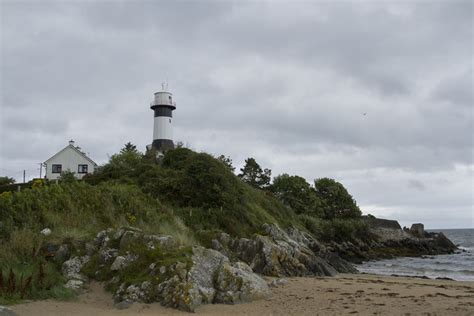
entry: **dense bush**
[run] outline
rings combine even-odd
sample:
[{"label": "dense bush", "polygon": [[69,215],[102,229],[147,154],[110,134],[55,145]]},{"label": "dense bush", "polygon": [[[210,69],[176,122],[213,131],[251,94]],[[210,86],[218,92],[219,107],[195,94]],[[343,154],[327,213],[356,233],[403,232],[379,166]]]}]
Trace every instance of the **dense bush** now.
[{"label": "dense bush", "polygon": [[271,190],[275,195],[278,198],[286,205],[292,208],[297,214],[306,214],[318,217],[320,217],[322,212],[321,203],[316,193],[316,192],[304,178],[297,176],[290,176],[287,174],[283,174],[274,178]]},{"label": "dense bush", "polygon": [[325,219],[344,218],[356,218],[361,216],[361,212],[355,201],[342,184],[332,179],[326,178],[323,178],[316,180],[314,185],[317,195],[321,201],[323,210],[323,215]]}]

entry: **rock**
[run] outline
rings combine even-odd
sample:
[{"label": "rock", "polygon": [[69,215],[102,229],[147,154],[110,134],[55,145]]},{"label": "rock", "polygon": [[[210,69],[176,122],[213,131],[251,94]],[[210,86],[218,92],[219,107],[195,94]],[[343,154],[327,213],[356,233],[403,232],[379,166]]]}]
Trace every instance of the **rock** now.
[{"label": "rock", "polygon": [[258,235],[252,239],[240,238],[233,241],[227,234],[221,234],[213,245],[223,253],[236,257],[249,265],[253,271],[261,274],[280,277],[285,276],[303,276],[308,275],[329,276],[338,273],[326,260],[315,253],[312,248],[319,252],[327,249],[308,234],[302,232],[295,228],[290,228],[287,233],[281,229],[275,224],[264,224],[263,229],[268,236]]},{"label": "rock", "polygon": [[64,262],[62,266],[62,272],[66,279],[71,280],[80,280],[84,282],[87,281],[87,277],[80,273],[81,270],[84,264],[85,264],[89,261],[90,257],[88,256],[85,256],[81,257],[74,257]]},{"label": "rock", "polygon": [[115,304],[114,305],[115,308],[119,310],[122,310],[130,308],[133,303],[133,301],[125,300],[120,302],[119,302]]},{"label": "rock", "polygon": [[423,238],[425,234],[424,229],[424,225],[421,223],[417,223],[412,225],[409,231],[412,235],[419,238]]},{"label": "rock", "polygon": [[228,263],[229,259],[225,256],[217,251],[200,247],[195,247],[193,250],[193,257],[192,255],[193,265],[189,274],[189,280],[196,288],[197,292],[201,297],[194,300],[197,301],[201,301],[204,303],[211,303],[213,302],[216,291],[214,287],[214,276],[223,263]]},{"label": "rock", "polygon": [[284,285],[288,283],[288,280],[285,278],[279,278],[277,279],[276,279],[270,282],[269,285],[271,287],[276,287],[282,285]]},{"label": "rock", "polygon": [[160,274],[162,274],[166,273],[166,266],[161,266],[159,269]]},{"label": "rock", "polygon": [[145,235],[144,238],[148,248],[148,249],[152,250],[157,248],[156,247],[167,250],[167,249],[171,249],[177,246],[177,244],[173,238],[173,237],[166,235],[162,236],[154,235]]},{"label": "rock", "polygon": [[54,256],[54,260],[57,262],[62,263],[69,259],[71,255],[69,248],[67,244],[64,244],[60,245]]},{"label": "rock", "polygon": [[9,308],[4,306],[0,306],[0,316],[17,316],[18,314],[13,311],[13,310]]},{"label": "rock", "polygon": [[443,234],[444,233],[438,232],[440,233],[436,233],[435,237],[433,238],[436,245],[440,248],[445,252],[450,253],[457,249],[456,245]]},{"label": "rock", "polygon": [[75,290],[79,290],[83,288],[84,288],[85,282],[82,280],[76,279],[72,279],[68,281],[67,282],[64,286],[66,288],[72,289]]},{"label": "rock", "polygon": [[123,256],[117,256],[112,264],[110,268],[111,271],[118,271],[123,269],[126,265],[126,258]]},{"label": "rock", "polygon": [[198,289],[192,283],[180,280],[178,276],[174,275],[173,277],[159,284],[157,290],[159,302],[164,306],[171,307],[190,312],[194,312],[196,308],[202,304],[202,297],[200,294]]},{"label": "rock", "polygon": [[85,251],[88,256],[91,256],[95,254],[98,250],[97,246],[94,244],[90,242],[86,242],[85,245]]},{"label": "rock", "polygon": [[232,265],[227,257],[215,250],[199,247],[195,247],[193,250],[192,260],[193,264],[188,273],[185,273],[185,264],[179,263],[174,266],[174,276],[158,285],[158,298],[163,305],[176,308],[187,311],[194,311],[197,306],[208,303],[220,302],[232,304],[242,302],[263,298],[268,296],[270,292],[266,283],[261,277],[254,273],[248,265],[242,262],[237,262]]},{"label": "rock", "polygon": [[326,260],[337,272],[342,273],[357,273],[358,271],[354,266],[347,261],[341,258],[337,253],[333,252],[330,252],[323,255]]},{"label": "rock", "polygon": [[128,253],[124,256],[117,256],[112,264],[110,268],[111,271],[117,271],[121,270],[135,261],[138,257],[138,255]]},{"label": "rock", "polygon": [[44,229],[40,231],[40,235],[41,234],[45,236],[49,236],[52,232],[51,229],[47,228],[44,228]]},{"label": "rock", "polygon": [[220,303],[232,304],[251,301],[265,298],[269,296],[270,292],[267,284],[261,277],[254,273],[247,264],[240,262],[232,264],[226,262],[222,266],[217,275],[216,284],[217,293],[214,301]]},{"label": "rock", "polygon": [[132,249],[134,245],[136,245],[140,236],[140,235],[138,232],[132,231],[129,230],[124,233],[120,240],[120,249]]},{"label": "rock", "polygon": [[110,238],[108,234],[112,231],[114,231],[111,229],[107,229],[109,230],[104,230],[98,233],[96,236],[95,242],[97,247],[100,248],[106,247],[110,240]]},{"label": "rock", "polygon": [[110,248],[104,248],[106,249],[101,249],[99,252],[99,261],[101,264],[105,264],[108,263],[114,259],[118,254],[118,249]]}]

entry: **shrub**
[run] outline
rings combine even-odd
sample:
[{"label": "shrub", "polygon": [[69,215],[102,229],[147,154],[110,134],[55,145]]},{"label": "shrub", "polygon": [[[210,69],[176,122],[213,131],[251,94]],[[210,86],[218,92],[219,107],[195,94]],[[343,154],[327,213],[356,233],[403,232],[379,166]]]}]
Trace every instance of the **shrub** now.
[{"label": "shrub", "polygon": [[344,218],[356,218],[361,216],[361,212],[355,201],[342,184],[332,179],[326,178],[322,178],[317,180],[316,179],[314,185],[317,195],[322,203],[324,217],[325,219]]}]

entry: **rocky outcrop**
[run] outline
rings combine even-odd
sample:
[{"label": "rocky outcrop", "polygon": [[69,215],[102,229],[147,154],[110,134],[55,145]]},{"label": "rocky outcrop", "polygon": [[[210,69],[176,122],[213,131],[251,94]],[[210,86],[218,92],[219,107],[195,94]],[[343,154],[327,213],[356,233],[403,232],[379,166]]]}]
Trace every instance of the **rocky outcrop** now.
[{"label": "rocky outcrop", "polygon": [[364,261],[405,256],[418,256],[427,255],[450,254],[458,249],[443,233],[432,233],[424,231],[424,225],[420,223],[415,224],[409,229],[401,229],[399,224],[395,221],[376,219],[370,218],[370,238],[365,241],[360,241],[346,245],[342,243],[337,246],[339,254],[345,259],[352,262],[359,263]]},{"label": "rocky outcrop", "polygon": [[174,276],[163,282],[158,285],[158,296],[159,300],[163,305],[189,311],[194,311],[196,307],[202,304],[215,303],[221,303],[232,304],[250,301],[267,297],[270,293],[266,282],[259,276],[253,272],[249,266],[241,262],[230,263],[229,259],[222,254],[214,250],[200,247],[194,247],[192,259],[193,264],[190,270],[186,271],[184,265],[180,267],[175,267],[175,272]]},{"label": "rocky outcrop", "polygon": [[64,275],[72,280],[79,280],[84,281],[80,270],[89,262],[96,264],[89,276],[105,281],[108,288],[113,289],[117,308],[127,307],[134,301],[149,303],[159,301],[162,305],[187,311],[193,311],[202,304],[217,303],[233,304],[267,297],[270,293],[266,282],[245,263],[235,260],[231,261],[226,255],[218,251],[196,246],[188,251],[182,247],[170,236],[147,235],[136,229],[122,228],[116,231],[111,229],[97,233],[91,257],[86,260],[82,257],[73,257],[64,264]]},{"label": "rocky outcrop", "polygon": [[[94,241],[86,243],[81,253],[87,253],[83,256],[72,256],[63,263],[62,271],[67,281],[66,287],[77,289],[83,289],[89,277],[105,281],[108,289],[113,292],[117,308],[126,308],[136,301],[148,303],[159,302],[165,306],[192,312],[200,305],[215,303],[235,304],[264,298],[270,296],[269,285],[260,275],[279,277],[296,276],[332,276],[338,272],[349,273],[358,273],[350,261],[356,262],[368,259],[410,254],[416,255],[452,251],[455,247],[443,234],[423,233],[423,237],[416,237],[412,234],[399,228],[391,228],[396,224],[383,222],[382,228],[375,226],[371,228],[370,238],[364,241],[360,240],[322,243],[309,234],[294,227],[283,229],[275,224],[264,224],[261,233],[250,238],[236,238],[224,233],[218,234],[212,241],[212,250],[200,246],[190,247],[180,246],[171,236],[161,235],[148,235],[138,229],[131,228],[109,229],[98,233]],[[270,282],[270,286],[279,286],[285,283],[287,279],[277,279]],[[58,257],[65,258],[71,256],[71,251],[63,247],[62,252]]]},{"label": "rocky outcrop", "polygon": [[241,238],[231,238],[228,234],[222,233],[217,238],[212,241],[212,247],[230,257],[237,258],[248,264],[253,271],[259,273],[270,276],[305,276],[309,275],[322,276],[330,276],[334,275],[338,272],[356,272],[354,267],[343,259],[335,252],[331,253],[320,243],[311,236],[295,228],[291,228],[285,231],[275,224],[266,224],[262,227],[266,235],[257,235],[253,239]]}]

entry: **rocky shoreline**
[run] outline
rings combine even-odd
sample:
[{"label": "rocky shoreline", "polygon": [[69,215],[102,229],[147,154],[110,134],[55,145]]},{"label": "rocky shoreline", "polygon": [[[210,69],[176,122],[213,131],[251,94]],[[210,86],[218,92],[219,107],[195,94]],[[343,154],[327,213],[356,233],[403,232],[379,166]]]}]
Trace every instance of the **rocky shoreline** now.
[{"label": "rocky shoreline", "polygon": [[63,261],[61,270],[67,281],[67,287],[80,291],[86,288],[90,279],[106,282],[106,289],[112,292],[118,309],[127,308],[134,302],[152,303],[157,302],[165,306],[191,312],[201,305],[216,303],[233,304],[267,298],[270,294],[269,287],[284,283],[284,279],[277,279],[268,284],[262,276],[278,277],[311,276],[333,276],[339,273],[357,273],[353,263],[397,256],[415,256],[451,253],[458,248],[442,234],[426,233],[420,225],[414,225],[411,230],[403,229],[394,221],[387,222],[383,220],[366,218],[372,235],[364,241],[322,243],[309,234],[294,227],[283,229],[274,224],[263,224],[262,233],[249,238],[236,238],[222,232],[212,239],[210,249],[200,246],[182,247],[170,236],[148,235],[136,228],[126,227],[117,230],[111,229],[99,232],[93,242],[85,242],[77,251],[69,251],[72,247],[66,244],[60,246],[54,254],[55,260]]}]

